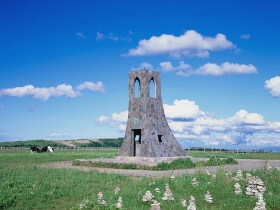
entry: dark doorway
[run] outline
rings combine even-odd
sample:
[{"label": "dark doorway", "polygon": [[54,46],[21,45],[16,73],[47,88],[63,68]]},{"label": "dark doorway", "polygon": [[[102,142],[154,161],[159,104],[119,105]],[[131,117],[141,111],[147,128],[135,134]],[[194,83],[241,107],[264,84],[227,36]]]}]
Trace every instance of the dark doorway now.
[{"label": "dark doorway", "polygon": [[141,140],[141,129],[134,129],[132,130],[133,146],[133,156],[140,156]]},{"label": "dark doorway", "polygon": [[162,135],[158,135],[158,140],[161,144],[162,142]]}]

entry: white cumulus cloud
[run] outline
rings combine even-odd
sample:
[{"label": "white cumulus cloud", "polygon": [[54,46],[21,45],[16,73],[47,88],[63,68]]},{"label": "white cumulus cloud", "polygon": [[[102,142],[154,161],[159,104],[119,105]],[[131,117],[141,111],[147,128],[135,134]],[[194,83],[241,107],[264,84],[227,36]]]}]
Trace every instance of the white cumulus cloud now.
[{"label": "white cumulus cloud", "polygon": [[277,77],[274,77],[270,79],[265,81],[265,87],[269,92],[270,95],[274,97],[280,97],[280,76],[275,76]]},{"label": "white cumulus cloud", "polygon": [[47,100],[51,97],[58,97],[65,96],[70,98],[74,98],[75,97],[80,96],[80,92],[76,91],[74,91],[71,85],[63,84],[62,84],[55,87],[41,88],[34,87],[33,85],[28,85],[21,87],[9,88],[0,90],[0,97],[3,96],[9,96],[18,97],[31,96],[35,98],[43,100]]},{"label": "white cumulus cloud", "polygon": [[176,67],[174,68],[177,70],[186,70],[191,68],[192,67],[188,64],[185,64],[184,61],[179,61],[179,65]]},{"label": "white cumulus cloud", "polygon": [[160,68],[165,72],[170,72],[174,70],[187,70],[191,68],[192,67],[188,64],[184,63],[184,61],[179,61],[179,62],[178,66],[173,66],[171,62],[169,61],[164,61],[166,62],[161,62],[160,64]]},{"label": "white cumulus cloud", "polygon": [[160,66],[163,71],[169,72],[167,71],[172,71],[173,69],[172,63],[168,61],[169,62],[162,62],[161,61]]},{"label": "white cumulus cloud", "polygon": [[126,125],[128,117],[128,111],[125,111],[118,114],[119,113],[114,113],[110,116],[101,116],[95,120],[98,122],[98,123],[112,126],[118,128],[119,132],[124,132],[126,128]]},{"label": "white cumulus cloud", "polygon": [[178,70],[177,75],[182,76],[199,75],[222,76],[223,75],[236,75],[253,74],[257,73],[257,70],[255,66],[251,64],[242,64],[225,62],[220,65],[213,63],[209,63],[209,62],[205,64],[199,67],[199,68],[195,70],[183,71],[179,71]]},{"label": "white cumulus cloud", "polygon": [[[163,105],[165,114],[169,125],[174,134],[177,138],[181,138],[189,140],[201,140],[207,145],[221,145],[228,144],[237,145],[241,144],[248,145],[258,145],[260,141],[263,145],[280,144],[280,122],[269,122],[265,121],[263,116],[257,113],[250,113],[245,110],[240,110],[236,112],[234,116],[222,119],[217,119],[203,111],[200,110],[198,105],[195,102],[185,99],[183,100],[175,100],[172,105],[165,104]],[[125,131],[128,113],[127,111],[117,114],[116,112],[110,116],[101,116],[96,120],[100,123],[116,127],[123,132]]]},{"label": "white cumulus cloud", "polygon": [[98,83],[90,82],[87,81],[82,83],[78,86],[77,85],[77,90],[81,90],[88,89],[95,92],[100,92],[104,93],[105,92],[105,88],[102,82],[100,81],[96,82]]},{"label": "white cumulus cloud", "polygon": [[241,110],[237,112],[236,113],[233,117],[229,119],[235,123],[233,124],[241,124],[258,125],[262,125],[264,122],[263,116],[257,113],[249,113],[245,110]]},{"label": "white cumulus cloud", "polygon": [[181,70],[185,71],[192,68],[191,67],[191,66],[183,61],[179,61],[179,62],[178,66],[173,66],[171,62],[169,61],[165,61],[163,62],[162,62],[159,64],[161,69],[165,72],[170,72],[176,70]]},{"label": "white cumulus cloud", "polygon": [[166,117],[172,119],[184,119],[182,120],[189,119],[194,119],[200,116],[205,114],[199,110],[199,106],[195,104],[195,102],[194,101],[184,100],[175,100],[172,105],[163,104],[165,105],[163,105]]},{"label": "white cumulus cloud", "polygon": [[61,84],[55,87],[35,87],[32,85],[28,85],[20,87],[11,88],[3,89],[0,90],[0,97],[4,96],[19,97],[31,96],[31,97],[45,101],[47,100],[51,97],[63,97],[74,98],[80,96],[81,96],[81,94],[80,90],[87,89],[89,89],[96,92],[103,92],[106,90],[105,89],[102,82],[92,83],[94,82],[84,82],[79,85],[75,91],[71,85],[65,84]]},{"label": "white cumulus cloud", "polygon": [[193,30],[187,30],[183,35],[179,36],[175,36],[171,34],[163,34],[159,36],[153,36],[147,40],[146,39],[140,40],[136,49],[130,49],[126,55],[130,56],[153,55],[165,53],[168,53],[177,57],[181,55],[203,57],[209,57],[209,51],[213,51],[229,49],[234,47],[234,44],[228,40],[225,35],[219,33],[214,37],[210,37],[204,36],[197,32]]}]

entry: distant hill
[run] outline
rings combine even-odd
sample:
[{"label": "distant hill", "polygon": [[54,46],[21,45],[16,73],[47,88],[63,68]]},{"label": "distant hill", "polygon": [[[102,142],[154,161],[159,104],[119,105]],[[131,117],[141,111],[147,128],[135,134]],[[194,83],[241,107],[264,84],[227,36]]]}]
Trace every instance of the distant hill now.
[{"label": "distant hill", "polygon": [[64,147],[64,145],[60,143],[54,141],[42,140],[25,140],[27,141],[22,141],[6,142],[0,142],[0,146],[11,147],[25,147],[38,146],[42,147],[46,146],[59,147]]},{"label": "distant hill", "polygon": [[74,147],[72,148],[81,147],[120,147],[123,141],[123,138],[108,138],[104,139],[100,139],[96,140],[90,139],[84,139],[64,140],[57,140],[53,141],[47,140],[28,140],[24,141],[4,142],[0,142],[0,146],[11,147],[28,147],[35,146],[42,147],[46,146],[59,147]]}]

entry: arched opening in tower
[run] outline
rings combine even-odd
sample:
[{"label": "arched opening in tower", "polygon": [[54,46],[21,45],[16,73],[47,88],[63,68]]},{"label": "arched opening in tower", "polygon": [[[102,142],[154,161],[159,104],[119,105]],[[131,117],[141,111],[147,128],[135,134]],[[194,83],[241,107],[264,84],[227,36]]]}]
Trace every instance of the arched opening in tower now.
[{"label": "arched opening in tower", "polygon": [[149,97],[152,98],[156,98],[156,85],[154,79],[155,78],[151,78],[150,82],[149,83]]},{"label": "arched opening in tower", "polygon": [[138,77],[136,77],[134,83],[134,98],[139,98],[141,95],[141,90],[140,81]]}]

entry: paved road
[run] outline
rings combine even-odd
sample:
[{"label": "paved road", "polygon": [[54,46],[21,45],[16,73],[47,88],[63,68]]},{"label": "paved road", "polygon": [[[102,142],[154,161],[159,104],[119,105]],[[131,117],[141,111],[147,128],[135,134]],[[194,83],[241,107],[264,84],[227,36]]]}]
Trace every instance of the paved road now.
[{"label": "paved road", "polygon": [[116,169],[108,168],[100,168],[80,166],[73,166],[71,161],[67,161],[51,163],[43,164],[39,166],[43,167],[62,168],[67,168],[85,171],[93,171],[95,170],[104,173],[115,173],[125,175],[142,177],[143,176],[152,177],[156,177],[160,178],[166,176],[170,176],[173,174],[176,176],[183,174],[193,174],[197,172],[204,172],[206,169],[211,173],[215,172],[221,168],[227,171],[235,171],[239,169],[243,170],[247,170],[262,169],[268,164],[273,167],[280,167],[280,160],[267,160],[245,159],[237,159],[238,163],[237,165],[210,166],[198,168],[189,169],[175,170],[159,171],[137,170]]}]

